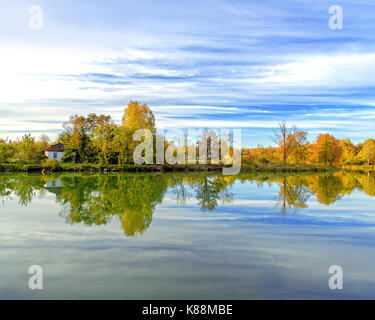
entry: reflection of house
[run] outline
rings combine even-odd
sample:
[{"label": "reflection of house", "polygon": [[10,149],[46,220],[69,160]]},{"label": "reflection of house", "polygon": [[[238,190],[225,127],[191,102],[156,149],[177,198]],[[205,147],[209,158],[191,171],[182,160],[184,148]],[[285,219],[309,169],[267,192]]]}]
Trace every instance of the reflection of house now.
[{"label": "reflection of house", "polygon": [[61,161],[63,156],[64,156],[64,144],[60,143],[56,144],[55,144],[45,149],[45,155],[51,160]]},{"label": "reflection of house", "polygon": [[51,180],[46,183],[43,187],[47,189],[50,192],[56,195],[62,194],[61,193],[63,185],[62,181],[58,178],[58,179]]},{"label": "reflection of house", "polygon": [[43,186],[46,188],[59,188],[63,186],[62,181],[59,179],[55,179],[57,180],[52,180],[48,182]]}]

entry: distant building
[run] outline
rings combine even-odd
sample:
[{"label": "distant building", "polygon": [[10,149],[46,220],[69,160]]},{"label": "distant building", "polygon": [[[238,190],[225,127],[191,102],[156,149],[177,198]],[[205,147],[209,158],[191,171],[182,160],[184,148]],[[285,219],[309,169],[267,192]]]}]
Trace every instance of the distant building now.
[{"label": "distant building", "polygon": [[56,144],[55,144],[45,149],[45,154],[48,158],[50,160],[61,161],[63,156],[64,156],[64,144],[60,143]]}]

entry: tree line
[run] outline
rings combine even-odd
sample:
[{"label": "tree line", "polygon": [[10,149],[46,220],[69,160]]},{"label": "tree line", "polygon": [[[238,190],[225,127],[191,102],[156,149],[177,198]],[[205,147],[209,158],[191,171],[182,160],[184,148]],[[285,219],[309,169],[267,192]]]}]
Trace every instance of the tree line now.
[{"label": "tree line", "polygon": [[[142,128],[151,130],[154,135],[156,133],[155,118],[149,107],[136,101],[130,101],[123,115],[121,124],[117,125],[109,115],[91,113],[86,116],[76,115],[72,115],[67,122],[63,124],[64,131],[59,134],[56,143],[64,143],[64,154],[63,161],[68,162],[82,162],[99,163],[105,165],[111,163],[125,164],[126,163],[132,163],[133,152],[137,142],[134,142],[132,137],[135,131]],[[16,140],[0,139],[0,162],[3,163],[15,161],[39,163],[44,161],[46,158],[44,151],[50,144],[50,140],[47,135],[43,135],[37,140],[28,133]]]},{"label": "tree line", "polygon": [[327,133],[318,135],[315,141],[307,141],[308,132],[299,129],[294,125],[289,125],[283,120],[274,131],[273,141],[278,147],[265,147],[259,144],[257,148],[243,149],[242,154],[245,160],[254,161],[258,161],[266,163],[271,162],[279,162],[299,164],[313,164],[336,165],[361,165],[366,164],[371,165],[375,164],[375,139],[368,139],[361,143],[354,144],[348,139],[344,139],[340,140]]},{"label": "tree line", "polygon": [[[65,151],[63,161],[79,163],[97,163],[101,165],[116,164],[133,164],[133,152],[139,142],[133,140],[134,133],[139,129],[149,129],[153,134],[155,144],[157,133],[154,114],[148,106],[137,101],[130,101],[122,117],[121,124],[116,124],[110,115],[90,113],[86,116],[78,115],[72,115],[67,122],[63,124],[64,131],[59,134],[56,142],[63,143]],[[350,165],[375,164],[375,139],[368,139],[362,143],[354,144],[348,139],[339,140],[327,133],[319,135],[315,141],[307,141],[308,132],[299,129],[294,125],[290,125],[283,120],[274,132],[272,141],[278,146],[265,147],[259,144],[257,148],[242,149],[243,161],[276,162],[303,164]],[[0,139],[0,163],[14,162],[33,163],[42,163],[47,159],[43,151],[50,145],[51,139],[44,133],[38,140],[30,134],[26,134],[16,140]],[[200,138],[205,140],[207,146],[208,163],[214,151],[211,143],[220,141],[220,147],[223,142],[219,138],[214,130],[203,129]],[[165,148],[174,143],[163,138]],[[186,143],[186,154],[188,147]]]},{"label": "tree line", "polygon": [[[86,116],[78,115],[73,115],[63,125],[64,131],[59,134],[56,143],[64,143],[64,155],[62,160],[66,162],[99,164],[104,166],[112,164],[134,164],[133,154],[135,149],[140,142],[133,139],[135,132],[140,129],[147,129],[152,133],[154,146],[159,137],[164,145],[164,150],[172,150],[172,156],[178,155],[181,148],[186,155],[189,147],[193,146],[199,155],[198,143],[187,141],[186,137],[179,137],[178,141],[169,141],[157,133],[154,114],[148,106],[137,101],[130,101],[122,117],[121,124],[117,124],[109,115],[91,113]],[[50,139],[44,134],[38,141],[28,133],[20,139],[13,141],[6,139],[0,140],[0,163],[16,161],[39,163],[45,161],[44,149],[49,146]],[[200,139],[207,148],[205,155],[208,162],[224,149],[229,151],[228,155],[233,152],[232,148],[221,139],[214,130],[203,129],[200,133]],[[217,150],[211,146],[217,146]],[[169,149],[169,145],[174,148]],[[154,159],[156,154],[154,149]]]},{"label": "tree line", "polygon": [[50,138],[46,135],[42,134],[38,140],[37,140],[29,134],[24,134],[22,137],[15,140],[11,140],[7,138],[4,139],[0,138],[0,163],[6,163],[12,161],[10,160],[25,162],[34,162],[39,163],[45,160],[45,154],[44,150],[49,146],[50,142]]}]

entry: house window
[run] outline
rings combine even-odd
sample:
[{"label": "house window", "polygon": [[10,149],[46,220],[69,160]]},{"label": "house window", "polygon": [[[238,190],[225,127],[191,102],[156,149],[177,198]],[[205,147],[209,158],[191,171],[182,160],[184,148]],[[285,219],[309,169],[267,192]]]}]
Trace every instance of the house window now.
[{"label": "house window", "polygon": [[56,159],[57,159],[57,153],[55,151],[53,154],[53,158]]}]

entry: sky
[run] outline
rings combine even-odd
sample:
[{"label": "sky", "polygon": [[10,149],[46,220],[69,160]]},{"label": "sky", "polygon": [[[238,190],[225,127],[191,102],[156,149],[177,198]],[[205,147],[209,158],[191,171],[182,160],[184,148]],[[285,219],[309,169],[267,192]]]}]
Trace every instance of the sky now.
[{"label": "sky", "polygon": [[[266,0],[148,1],[40,0],[24,1],[0,0],[0,136],[14,139],[28,132],[37,137],[44,133],[54,139],[63,129],[62,125],[73,114],[86,115],[91,112],[110,115],[119,124],[127,103],[132,99],[147,103],[155,114],[157,128],[242,128],[242,146],[271,145],[273,128],[283,119],[309,132],[308,139],[313,140],[318,134],[328,132],[340,139],[349,138],[356,143],[368,138],[375,138],[375,4],[373,0]],[[329,26],[331,5],[341,5],[343,12],[343,29],[332,30]],[[42,9],[42,29],[35,29],[35,11],[29,8],[35,5]]]}]

